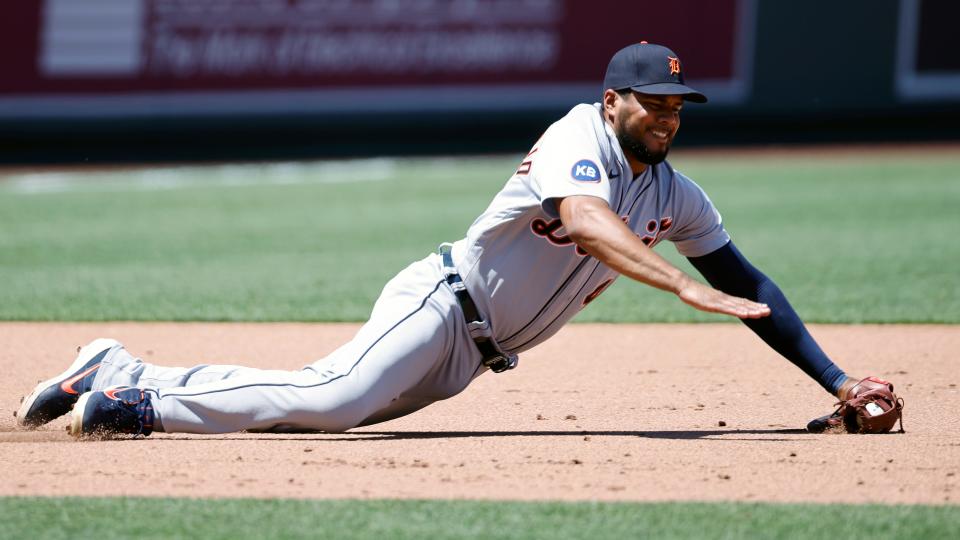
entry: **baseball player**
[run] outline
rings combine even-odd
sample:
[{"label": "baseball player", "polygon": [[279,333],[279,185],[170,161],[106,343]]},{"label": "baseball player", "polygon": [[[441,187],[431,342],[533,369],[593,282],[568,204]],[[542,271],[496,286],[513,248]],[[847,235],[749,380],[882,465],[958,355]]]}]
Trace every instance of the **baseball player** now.
[{"label": "baseball player", "polygon": [[[519,354],[549,338],[622,275],[672,293],[695,309],[738,317],[771,346],[832,393],[843,398],[858,384],[835,365],[814,341],[778,287],[747,261],[731,240],[708,196],[693,182],[664,161],[678,128],[684,102],[706,103],[707,97],[686,85],[680,57],[666,47],[643,42],[619,50],[608,64],[600,103],[578,105],[547,129],[488,207],[469,228],[466,237],[408,266],[386,284],[369,317],[353,339],[326,357],[298,371],[265,370],[231,365],[200,365],[189,368],[161,367],[132,356],[117,340],[99,339],[83,347],[68,370],[36,386],[16,414],[22,426],[37,426],[72,411],[69,433],[78,436],[102,432],[149,435],[152,431],[202,433],[311,430],[337,432],[402,416],[460,392],[475,378],[488,371],[499,373],[516,367]],[[668,263],[651,249],[662,240],[670,240],[713,287],[703,284]]]}]

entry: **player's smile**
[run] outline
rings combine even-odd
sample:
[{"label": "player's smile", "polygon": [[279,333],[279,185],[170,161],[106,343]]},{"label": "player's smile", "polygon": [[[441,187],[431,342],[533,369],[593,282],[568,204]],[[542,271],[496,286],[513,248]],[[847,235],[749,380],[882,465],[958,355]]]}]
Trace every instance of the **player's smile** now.
[{"label": "player's smile", "polygon": [[660,147],[669,147],[669,145],[672,141],[673,133],[665,129],[659,128],[651,128],[647,130],[648,139],[653,141],[653,145],[648,144],[648,146],[656,146],[658,143]]},{"label": "player's smile", "polygon": [[646,139],[658,146],[667,151],[679,127],[679,113],[682,107],[682,98],[678,96],[657,96],[635,93],[633,97],[639,106],[630,113],[638,117],[638,121],[645,130]]},{"label": "player's smile", "polygon": [[611,122],[618,139],[635,173],[639,174],[648,165],[660,163],[665,159],[679,126],[679,114],[683,104],[683,98],[678,95],[655,95],[632,92],[619,95],[615,102],[608,104],[608,118]]},{"label": "player's smile", "polygon": [[667,130],[663,129],[651,128],[650,132],[654,137],[654,138],[662,141],[667,143],[670,134]]}]

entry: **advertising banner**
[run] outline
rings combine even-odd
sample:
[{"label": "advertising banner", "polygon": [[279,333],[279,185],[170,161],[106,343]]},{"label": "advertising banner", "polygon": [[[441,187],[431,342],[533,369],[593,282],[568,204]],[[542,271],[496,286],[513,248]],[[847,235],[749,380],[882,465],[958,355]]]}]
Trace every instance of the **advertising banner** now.
[{"label": "advertising banner", "polygon": [[689,83],[708,94],[715,103],[738,103],[745,99],[751,74],[755,6],[753,0],[676,1],[672,2],[593,0],[283,0],[46,0],[10,3],[0,24],[0,44],[7,72],[0,80],[0,117],[124,116],[256,113],[347,113],[389,111],[454,111],[536,109],[598,98],[607,59],[620,47],[643,40],[665,44],[681,55]]}]

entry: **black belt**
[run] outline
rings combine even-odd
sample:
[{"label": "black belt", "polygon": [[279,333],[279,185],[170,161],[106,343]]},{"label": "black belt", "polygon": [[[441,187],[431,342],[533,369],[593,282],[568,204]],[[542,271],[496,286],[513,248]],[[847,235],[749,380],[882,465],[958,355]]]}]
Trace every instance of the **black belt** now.
[{"label": "black belt", "polygon": [[[446,280],[454,292],[459,303],[467,324],[478,322],[483,322],[475,303],[470,296],[459,274],[455,272],[451,253],[449,248],[441,248],[440,252],[443,258],[443,264],[446,269]],[[516,357],[509,357],[499,352],[490,340],[484,337],[472,337],[482,357],[482,364],[497,373],[512,369],[516,364]]]}]

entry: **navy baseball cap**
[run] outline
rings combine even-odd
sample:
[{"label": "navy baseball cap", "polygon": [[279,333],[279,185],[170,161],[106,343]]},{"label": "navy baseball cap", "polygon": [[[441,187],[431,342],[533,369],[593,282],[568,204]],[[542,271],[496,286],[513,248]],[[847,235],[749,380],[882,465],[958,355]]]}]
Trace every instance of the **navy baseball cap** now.
[{"label": "navy baseball cap", "polygon": [[616,53],[609,62],[604,80],[604,89],[622,90],[628,88],[641,93],[659,95],[681,95],[685,100],[697,103],[704,103],[708,101],[705,95],[685,85],[681,62],[674,52],[664,46],[642,42],[625,47]]}]

